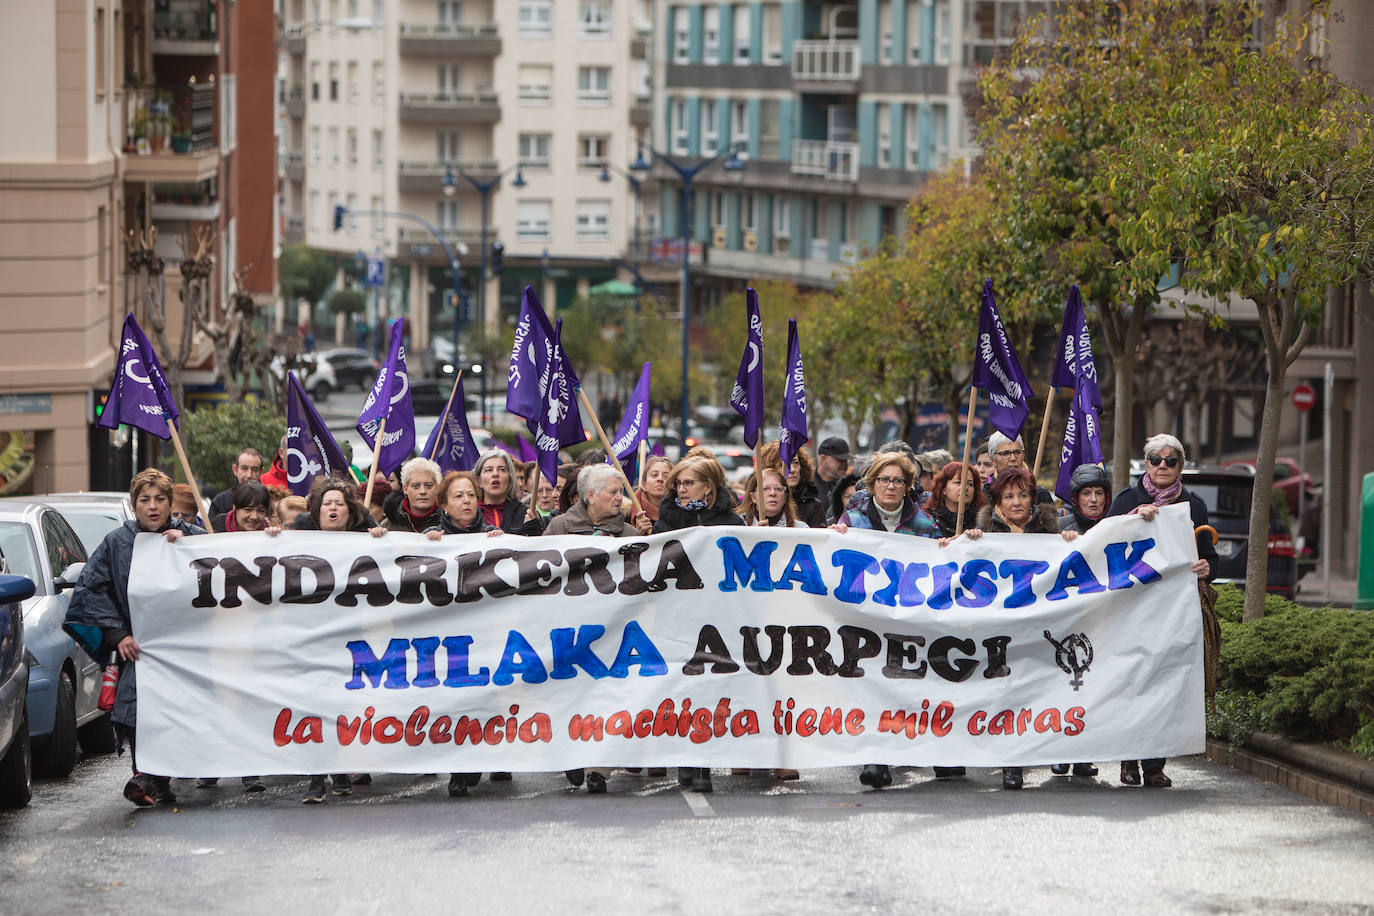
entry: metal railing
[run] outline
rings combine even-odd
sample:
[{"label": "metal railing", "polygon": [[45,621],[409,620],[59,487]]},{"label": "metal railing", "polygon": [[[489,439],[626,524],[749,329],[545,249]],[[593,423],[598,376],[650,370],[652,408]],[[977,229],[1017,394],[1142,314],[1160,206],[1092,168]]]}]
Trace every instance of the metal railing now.
[{"label": "metal railing", "polygon": [[146,141],[149,152],[155,153],[163,151],[190,152],[212,149],[216,146],[218,94],[214,84],[153,86],[127,90],[123,99],[126,144],[136,149],[140,140]]},{"label": "metal railing", "polygon": [[401,176],[442,177],[451,164],[467,172],[481,175],[498,171],[498,162],[494,159],[460,160],[451,162],[436,160],[399,160],[398,171]]},{"label": "metal railing", "polygon": [[[480,227],[460,227],[444,226],[438,228],[444,239],[450,243],[462,242],[467,243],[480,242],[482,231]],[[422,227],[400,226],[398,230],[398,241],[404,244],[434,243],[434,235],[428,230]],[[494,227],[488,226],[487,231],[489,240],[497,238],[498,234]]]},{"label": "metal railing", "polygon": [[792,142],[792,157],[791,170],[793,174],[814,175],[831,180],[853,182],[858,180],[859,158],[859,147],[858,143],[829,141],[797,140]]},{"label": "metal railing", "polygon": [[853,81],[859,78],[860,60],[859,42],[847,40],[797,41],[793,44],[792,79],[804,81]]},{"label": "metal railing", "polygon": [[400,27],[401,38],[495,39],[499,37],[499,29],[496,23],[469,24],[465,23],[402,23]]},{"label": "metal railing", "polygon": [[494,92],[486,91],[482,92],[446,92],[424,93],[400,92],[400,102],[401,106],[443,107],[491,106],[499,104],[499,96]]},{"label": "metal railing", "polygon": [[200,3],[187,3],[183,1],[176,4],[176,8],[153,12],[153,39],[161,41],[217,41],[215,4],[210,0],[204,0]]}]

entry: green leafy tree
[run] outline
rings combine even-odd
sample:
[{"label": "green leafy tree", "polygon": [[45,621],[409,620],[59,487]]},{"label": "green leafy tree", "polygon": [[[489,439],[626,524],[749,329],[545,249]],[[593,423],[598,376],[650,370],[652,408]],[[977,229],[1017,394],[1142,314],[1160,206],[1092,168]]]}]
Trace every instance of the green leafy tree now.
[{"label": "green leafy tree", "polygon": [[270,462],[286,431],[286,419],[270,406],[260,403],[240,403],[225,403],[217,409],[202,409],[186,414],[183,433],[188,460],[194,473],[209,489],[222,490],[234,483],[231,468],[244,447],[253,447],[263,455],[265,463]]},{"label": "green leafy tree", "polygon": [[360,292],[350,289],[335,290],[329,297],[328,304],[330,311],[336,315],[342,314],[349,315],[361,314],[365,310],[366,300]]},{"label": "green leafy tree", "polygon": [[[1162,108],[1139,124],[1122,154],[1109,164],[1102,179],[1128,199],[1130,216],[1120,222],[1126,264],[1157,270],[1165,256],[1179,260],[1183,287],[1225,300],[1233,295],[1256,303],[1267,373],[1249,536],[1252,544],[1267,543],[1273,466],[1288,369],[1303,350],[1320,320],[1329,288],[1374,274],[1374,123],[1368,97],[1341,83],[1323,69],[1319,51],[1310,57],[1312,16],[1324,16],[1326,3],[1312,3],[1306,12],[1260,21],[1265,41],[1253,41],[1255,7],[1238,1],[1212,4],[1205,28],[1189,30],[1203,42],[1199,58],[1212,63],[1173,70]],[[1247,562],[1245,620],[1263,617],[1267,558],[1264,550],[1252,550]]]},{"label": "green leafy tree", "polygon": [[290,303],[302,298],[312,306],[320,301],[334,281],[337,273],[337,266],[333,257],[302,245],[283,246],[278,262],[279,284],[283,298]]}]

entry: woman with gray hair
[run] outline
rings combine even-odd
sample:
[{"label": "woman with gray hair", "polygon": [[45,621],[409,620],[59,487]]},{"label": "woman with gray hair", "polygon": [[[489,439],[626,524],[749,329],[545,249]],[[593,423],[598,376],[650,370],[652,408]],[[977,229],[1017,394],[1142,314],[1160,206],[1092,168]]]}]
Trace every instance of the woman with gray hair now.
[{"label": "woman with gray hair", "polygon": [[518,486],[516,465],[509,454],[498,449],[493,449],[482,453],[472,471],[478,482],[479,512],[486,523],[509,533],[536,536],[542,533],[544,523],[533,504],[528,506],[520,501],[517,495]]},{"label": "woman with gray hair", "polygon": [[381,525],[388,530],[406,531],[419,533],[439,523],[440,509],[437,498],[442,473],[437,463],[422,457],[408,459],[400,468],[401,489],[388,496],[384,502],[384,520]]},{"label": "woman with gray hair", "polygon": [[[1161,507],[1182,503],[1189,506],[1192,523],[1195,529],[1209,525],[1208,510],[1203,500],[1183,487],[1181,478],[1186,456],[1182,443],[1172,435],[1160,434],[1147,439],[1144,446],[1145,472],[1136,484],[1116,495],[1107,513],[1108,517],[1136,514],[1147,521],[1153,520]],[[1152,788],[1167,788],[1173,783],[1163,770],[1166,761],[1163,757],[1150,759],[1122,761],[1119,781],[1126,785],[1141,785],[1143,768],[1143,785]],[[1197,537],[1198,560],[1191,567],[1200,581],[1210,581],[1215,576],[1219,560],[1211,537],[1205,534]]]}]

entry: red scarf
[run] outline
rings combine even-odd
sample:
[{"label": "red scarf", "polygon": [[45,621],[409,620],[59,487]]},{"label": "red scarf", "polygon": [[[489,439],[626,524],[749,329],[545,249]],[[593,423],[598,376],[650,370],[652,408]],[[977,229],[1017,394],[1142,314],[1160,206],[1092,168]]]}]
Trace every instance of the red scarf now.
[{"label": "red scarf", "polygon": [[403,497],[401,508],[406,517],[410,520],[413,530],[417,532],[421,532],[432,523],[436,512],[433,508],[427,513],[423,515],[417,515],[412,512],[408,501],[408,497]]},{"label": "red scarf", "polygon": [[479,506],[483,520],[494,527],[499,528],[502,526],[504,503],[493,505],[479,502]]},{"label": "red scarf", "polygon": [[231,507],[225,518],[224,528],[226,533],[240,531],[236,518],[236,509]]}]

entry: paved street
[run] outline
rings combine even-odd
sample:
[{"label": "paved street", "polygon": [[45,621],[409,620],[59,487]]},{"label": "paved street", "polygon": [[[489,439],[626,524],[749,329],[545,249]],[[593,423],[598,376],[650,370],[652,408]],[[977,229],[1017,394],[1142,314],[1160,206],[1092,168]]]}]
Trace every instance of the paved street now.
[{"label": "paved street", "polygon": [[806,771],[797,783],[717,775],[713,796],[683,794],[673,781],[614,774],[608,796],[589,797],[556,774],[516,774],[513,784],[481,783],[467,800],[450,800],[441,777],[387,776],[316,808],[301,805],[304,779],[269,778],[267,794],[245,797],[235,779],[204,791],[183,779],[173,783],[181,798],[176,809],[135,810],[119,796],[127,762],[109,757],[82,762],[70,780],[41,782],[29,809],[0,814],[0,913],[373,912],[689,912],[693,913],[900,912],[931,908],[940,913],[1374,913],[1374,819],[1322,805],[1196,757],[1171,763],[1174,790],[1122,789],[1112,781],[1060,780],[1037,768],[1020,794],[1001,791],[991,771],[975,770],[968,779],[936,783],[925,770],[898,770],[893,788],[869,793],[848,770]]}]

